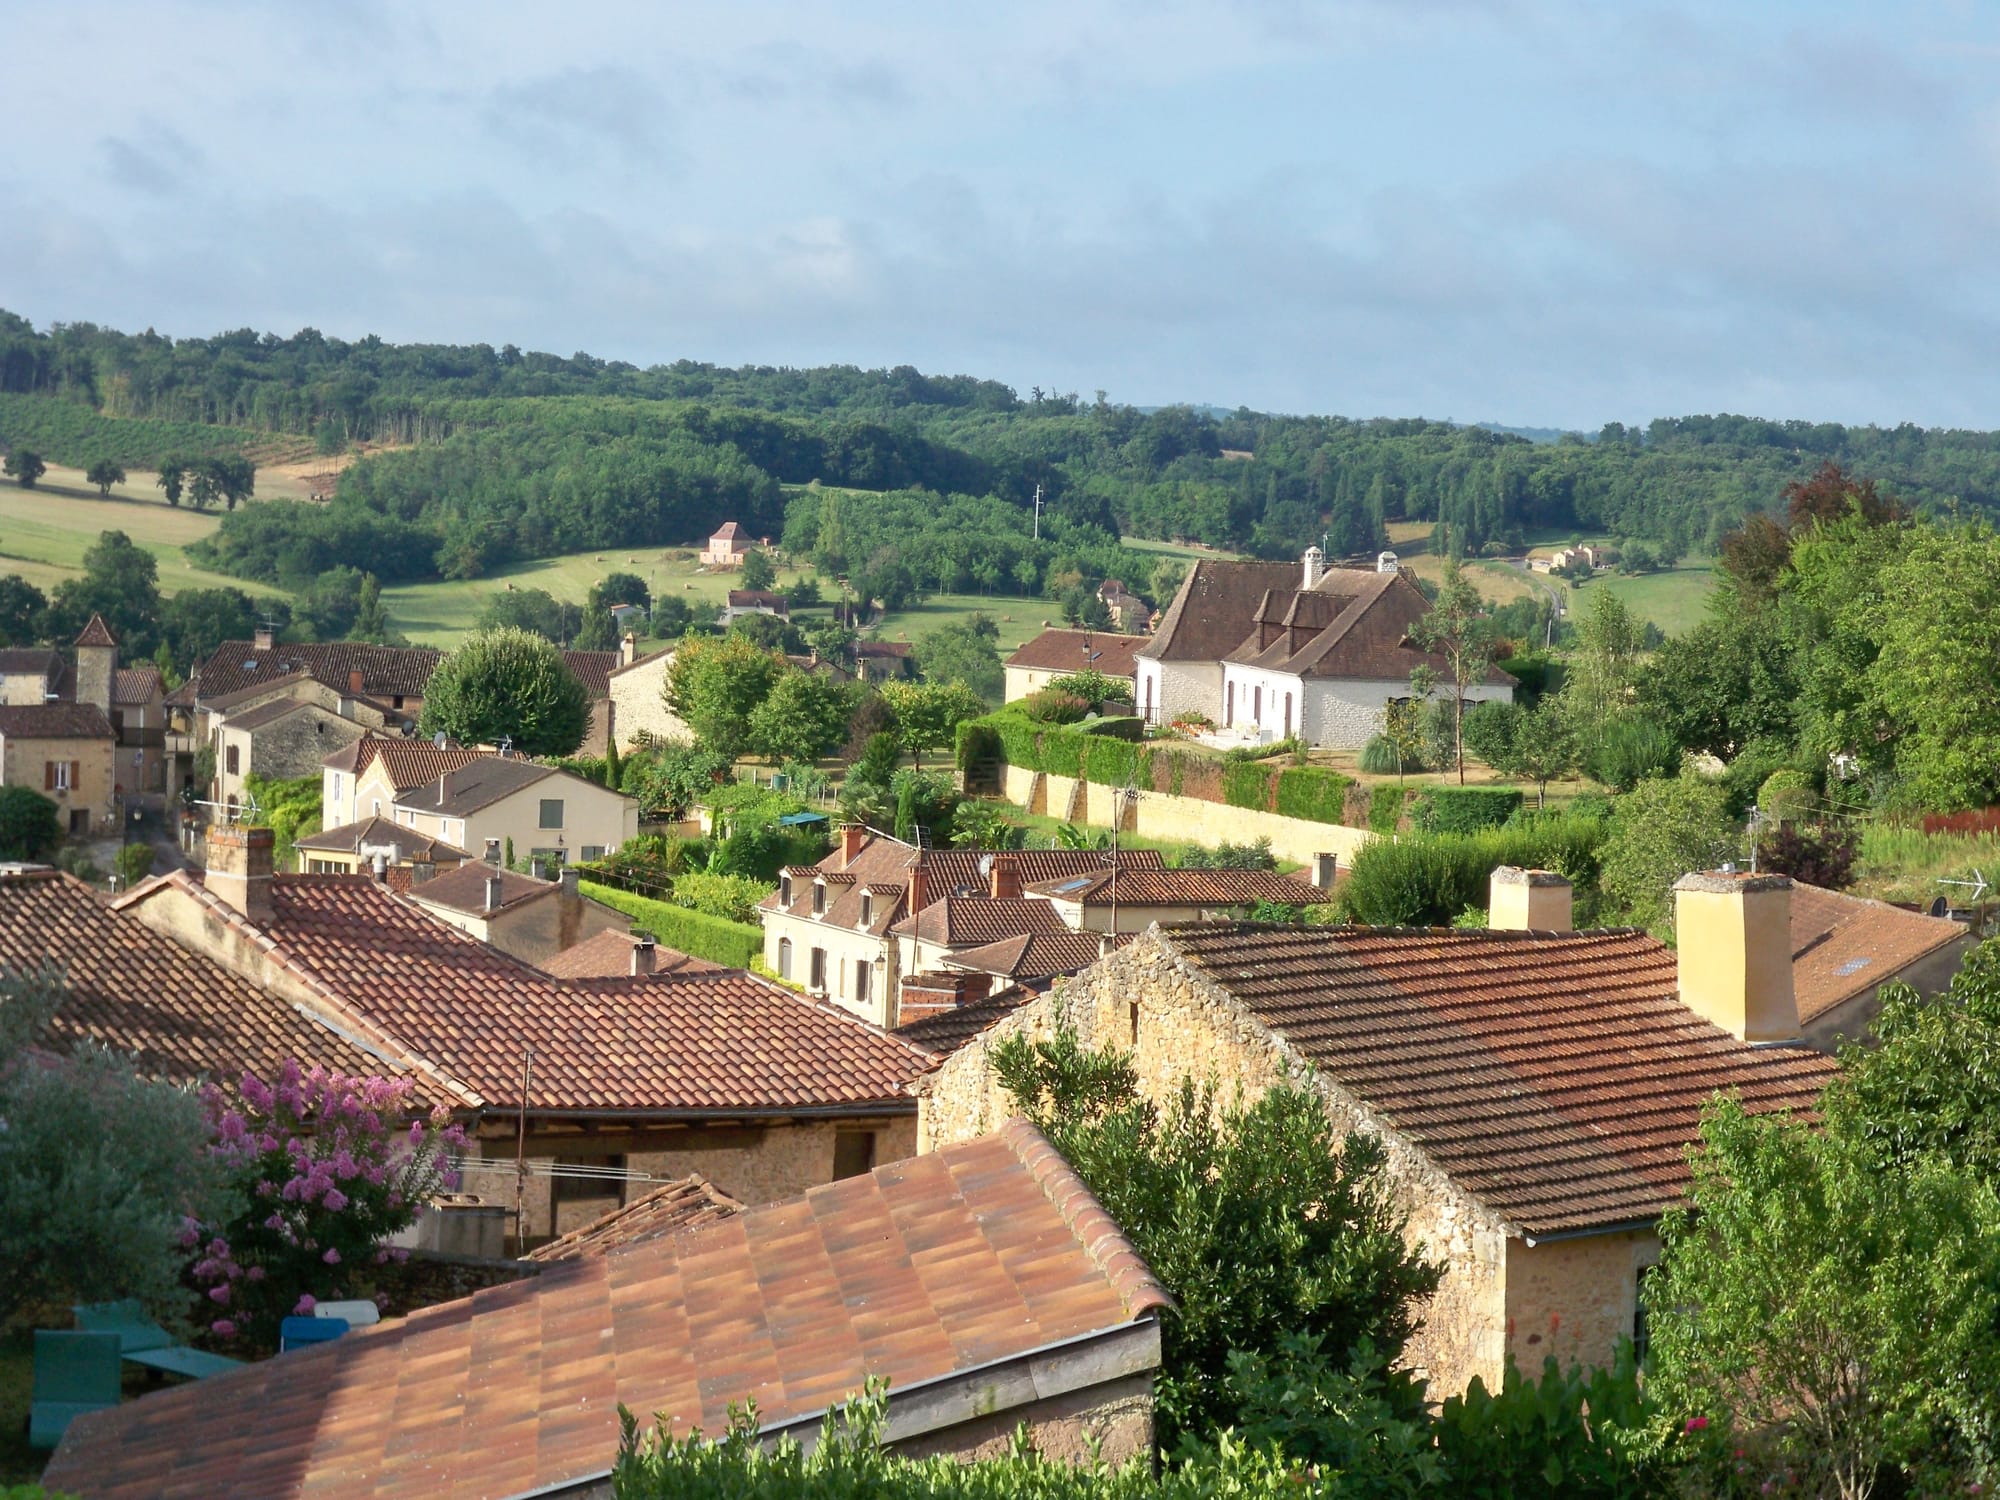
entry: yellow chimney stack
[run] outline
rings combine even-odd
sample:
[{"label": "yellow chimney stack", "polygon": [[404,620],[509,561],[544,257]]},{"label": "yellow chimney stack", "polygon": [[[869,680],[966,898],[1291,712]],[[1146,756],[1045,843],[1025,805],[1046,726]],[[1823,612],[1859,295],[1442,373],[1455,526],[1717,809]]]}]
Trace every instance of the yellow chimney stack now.
[{"label": "yellow chimney stack", "polygon": [[1705,871],[1684,876],[1675,884],[1679,998],[1686,1007],[1739,1039],[1750,1042],[1797,1040],[1801,1034],[1793,987],[1790,910],[1792,883],[1788,876]]},{"label": "yellow chimney stack", "polygon": [[1555,932],[1573,930],[1572,906],[1573,892],[1570,881],[1556,872],[1497,866],[1490,877],[1488,927],[1498,930]]}]

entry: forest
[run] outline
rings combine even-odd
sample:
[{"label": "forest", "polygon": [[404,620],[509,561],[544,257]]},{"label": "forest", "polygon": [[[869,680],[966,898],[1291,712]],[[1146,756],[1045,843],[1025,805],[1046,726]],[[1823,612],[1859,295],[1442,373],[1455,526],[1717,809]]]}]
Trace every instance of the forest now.
[{"label": "forest", "polygon": [[[551,551],[694,543],[725,517],[864,571],[892,538],[915,593],[956,585],[1039,593],[1119,535],[1196,543],[1278,557],[1323,540],[1332,556],[1363,556],[1382,544],[1390,520],[1434,523],[1440,550],[1462,555],[1516,551],[1527,539],[1589,532],[1645,542],[1668,557],[1718,549],[1722,537],[1828,461],[1878,482],[1920,517],[2000,512],[2000,434],[1688,415],[1543,441],[1421,418],[1359,419],[1134,406],[915,370],[725,368],[688,361],[649,366],[504,348],[347,342],[307,329],[286,339],[244,329],[201,340],[59,323],[45,330],[0,311],[0,443],[81,467],[104,457],[143,468],[165,455],[228,451],[259,435],[307,441],[329,455],[366,443],[329,505],[271,502],[232,513],[198,555],[209,566],[270,583],[293,583],[346,561],[387,580],[466,578]],[[833,549],[820,540],[823,499],[797,489],[814,484],[882,495],[843,503]],[[1044,500],[1040,541],[1032,534],[1036,490]],[[1007,539],[997,552],[968,545],[971,538]]]}]

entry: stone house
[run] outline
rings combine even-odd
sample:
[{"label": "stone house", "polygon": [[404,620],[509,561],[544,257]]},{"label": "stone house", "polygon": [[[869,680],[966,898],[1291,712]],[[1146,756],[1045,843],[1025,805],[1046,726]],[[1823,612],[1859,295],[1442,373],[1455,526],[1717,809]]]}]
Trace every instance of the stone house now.
[{"label": "stone house", "polygon": [[481,855],[513,847],[516,860],[540,859],[552,864],[600,859],[638,833],[637,801],[573,773],[511,756],[487,754],[398,792],[391,815],[397,824]]},{"label": "stone house", "polygon": [[732,590],[727,591],[724,605],[718,613],[717,625],[725,630],[737,619],[756,614],[768,615],[783,620],[789,620],[789,602],[783,594],[767,590]]},{"label": "stone house", "polygon": [[732,520],[723,524],[709,539],[701,555],[701,562],[704,567],[717,568],[740,568],[753,547],[752,538],[738,522]]},{"label": "stone house", "polygon": [[118,644],[101,615],[94,614],[73,645],[73,664],[59,651],[47,648],[0,649],[0,706],[38,706],[55,703],[84,703],[100,709],[110,722],[116,743],[114,793],[124,798],[157,797],[165,791],[165,696],[159,669],[150,662],[124,669],[118,665]]},{"label": "stone house", "polygon": [[1033,1128],[1017,1121],[995,1135],[762,1206],[696,1204],[685,1227],[568,1259],[524,1280],[209,1381],[169,1389],[75,1421],[47,1469],[50,1486],[87,1495],[178,1493],[277,1500],[334,1493],[357,1500],[432,1500],[445,1473],[457,1494],[580,1499],[610,1495],[622,1413],[717,1435],[752,1396],[759,1442],[814,1441],[826,1411],[879,1378],[887,1384],[883,1441],[910,1456],[942,1454],[969,1460],[1006,1453],[1021,1430],[1044,1456],[1078,1464],[1150,1462],[1161,1314],[1172,1301],[1080,1179]]},{"label": "stone house", "polygon": [[1140,637],[1109,632],[1051,628],[1022,645],[1004,661],[1005,702],[1014,702],[1042,689],[1057,677],[1092,669],[1129,685],[1135,679],[1137,652],[1146,642]]},{"label": "stone house", "polygon": [[[928,959],[953,946],[976,947],[1011,934],[996,924],[980,922],[971,903],[995,896],[1020,898],[1005,882],[1063,878],[1101,868],[1109,856],[1098,850],[987,851],[919,848],[857,825],[846,825],[834,850],[815,865],[788,867],[780,873],[779,887],[759,905],[766,966],[780,978],[884,1026],[894,1026],[905,963],[905,945],[919,967],[930,967]],[[951,930],[960,940],[933,944],[918,961],[915,929],[897,932],[898,925],[946,897],[958,903]],[[1060,924],[1020,900],[1017,908],[1032,930],[1047,930]],[[1156,849],[1121,853],[1126,866],[1158,868],[1163,863]]]},{"label": "stone house", "polygon": [[345,827],[373,818],[392,818],[395,801],[403,792],[478,761],[491,752],[429,740],[368,733],[326,757],[322,765],[322,827]]},{"label": "stone house", "polygon": [[[365,1036],[399,1065],[450,1079],[475,1137],[465,1190],[519,1211],[526,1245],[552,1238],[622,1204],[631,1186],[699,1171],[743,1203],[765,1203],[914,1153],[916,1105],[908,1088],[932,1056],[843,1012],[736,969],[597,979],[558,979],[444,921],[411,898],[370,877],[278,874],[271,867],[271,830],[230,825],[210,829],[206,875],[178,872],[143,883],[114,904],[116,910],[343,1035]],[[513,1162],[524,1094],[529,1175],[521,1196]],[[596,1168],[595,1175],[555,1173],[565,1162]]]},{"label": "stone house", "polygon": [[72,682],[69,669],[60,652],[42,647],[0,648],[0,706],[35,706],[65,696],[64,688]]},{"label": "stone house", "polygon": [[57,701],[36,705],[0,706],[0,785],[29,787],[56,802],[63,832],[76,837],[118,833],[120,825],[116,736],[108,716],[95,704]]},{"label": "stone house", "polygon": [[695,739],[691,730],[668,705],[665,698],[667,679],[675,654],[670,648],[644,657],[638,655],[636,637],[625,636],[622,663],[608,674],[607,689],[612,706],[612,720],[621,752],[633,749],[648,737],[656,741],[683,742]]},{"label": "stone house", "polygon": [[602,932],[628,933],[632,919],[579,893],[577,872],[564,870],[558,880],[545,880],[474,860],[451,871],[413,882],[406,893],[408,898],[436,919],[537,967]]},{"label": "stone house", "polygon": [[244,802],[246,780],[253,775],[274,781],[320,776],[325,759],[367,734],[365,726],[314,701],[283,695],[258,705],[215,719],[216,777],[214,800],[233,810]]},{"label": "stone house", "polygon": [[1497,1387],[1508,1355],[1532,1371],[1550,1354],[1564,1363],[1608,1364],[1621,1337],[1644,1337],[1641,1277],[1658,1256],[1657,1219],[1683,1201],[1700,1108],[1717,1090],[1735,1090],[1753,1110],[1811,1109],[1832,1065],[1802,1040],[1792,990],[1788,879],[1702,874],[1680,882],[1677,952],[1633,931],[1568,932],[1568,887],[1555,876],[1500,870],[1493,893],[1494,931],[1400,930],[1211,924],[1155,928],[1047,994],[1011,1010],[948,1058],[922,1085],[921,1148],[979,1136],[1010,1110],[987,1058],[999,1037],[1073,1029],[1084,1043],[1129,1052],[1146,1093],[1164,1102],[1184,1075],[1215,1078],[1227,1098],[1291,1078],[1318,1093],[1336,1126],[1379,1138],[1410,1237],[1446,1270],[1409,1357],[1440,1397],[1463,1389],[1475,1374]]},{"label": "stone house", "polygon": [[900,641],[856,640],[848,647],[855,677],[866,683],[907,680],[916,675],[911,643]]}]

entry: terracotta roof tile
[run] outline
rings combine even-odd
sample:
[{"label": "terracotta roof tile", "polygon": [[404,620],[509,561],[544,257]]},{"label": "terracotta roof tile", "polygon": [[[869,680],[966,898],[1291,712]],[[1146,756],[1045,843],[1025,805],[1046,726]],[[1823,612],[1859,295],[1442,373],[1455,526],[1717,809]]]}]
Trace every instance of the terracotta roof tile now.
[{"label": "terracotta roof tile", "polygon": [[372,733],[363,736],[325,759],[324,767],[360,775],[379,762],[390,785],[398,791],[426,782],[490,756],[490,752],[448,743],[441,747],[433,741]]},{"label": "terracotta roof tile", "polygon": [[114,673],[112,702],[117,706],[144,705],[163,695],[163,682],[159,668],[153,664],[130,667],[121,667]]},{"label": "terracotta roof tile", "polygon": [[[518,1098],[524,1047],[535,1051],[530,1108],[538,1113],[780,1116],[821,1111],[906,1110],[914,1104],[905,1088],[928,1061],[917,1050],[831,1004],[821,1005],[739,969],[669,977],[642,984],[613,980],[557,980],[427,915],[419,906],[364,876],[280,875],[272,883],[273,916],[255,931],[276,958],[310,979],[331,1000],[402,1038],[442,1069],[492,1100]],[[226,920],[243,923],[187,874],[164,878]],[[146,899],[143,886],[119,904]]]},{"label": "terracotta roof tile", "polygon": [[537,783],[560,777],[582,782],[566,772],[518,757],[488,754],[477,757],[457,768],[397,789],[397,804],[432,814],[462,817]]},{"label": "terracotta roof tile", "polygon": [[109,720],[96,705],[71,702],[55,702],[31,705],[0,705],[0,736],[33,739],[113,739],[114,732]]},{"label": "terracotta roof tile", "polygon": [[1246,562],[1196,559],[1172,601],[1168,605],[1157,628],[1136,653],[1140,659],[1175,661],[1218,661],[1241,643],[1250,630],[1255,610],[1268,590],[1295,587],[1303,580],[1302,563]]},{"label": "terracotta roof tile", "polygon": [[227,728],[248,731],[254,731],[280,721],[297,713],[310,710],[324,715],[329,718],[339,718],[336,714],[318,704],[283,696],[237,713],[229,713],[222,721]]},{"label": "terracotta roof tile", "polygon": [[[957,950],[941,960],[950,969],[989,973],[1025,983],[1030,983],[1078,973],[1103,955],[1104,933],[1064,930],[1040,930],[1006,937],[988,944]],[[1122,934],[1116,944],[1121,947],[1132,934]]]},{"label": "terracotta roof tile", "polygon": [[[356,1027],[335,1028],[103,903],[87,886],[52,870],[0,875],[0,968],[31,970],[52,963],[65,969],[67,998],[51,1027],[50,1042],[62,1049],[87,1039],[135,1056],[144,1073],[180,1085],[206,1078],[232,1088],[246,1069],[267,1076],[287,1059],[362,1074],[395,1075],[411,1071],[398,1044],[378,1045]],[[420,1074],[419,1091],[426,1102],[464,1103],[465,1099],[437,1078]]]},{"label": "terracotta roof tile", "polygon": [[159,1392],[74,1422],[44,1476],[49,1488],[105,1500],[180,1494],[272,1500],[322,1495],[354,1500],[516,1495],[606,1479],[618,1446],[620,1405],[665,1419],[675,1431],[725,1429],[731,1405],[754,1397],[765,1428],[808,1421],[879,1375],[897,1393],[1065,1340],[1112,1333],[1171,1305],[1157,1282],[1072,1171],[1032,1129],[1017,1121],[996,1134],[624,1248],[548,1267],[541,1275],[198,1383]]},{"label": "terracotta roof tile", "polygon": [[1701,1105],[1717,1090],[1737,1090],[1751,1110],[1811,1110],[1834,1064],[1804,1046],[1746,1046],[1680,1005],[1673,952],[1642,933],[1615,930],[1554,934],[1188,924],[1163,929],[1162,940],[1315,1062],[1325,1076],[1377,1110],[1461,1185],[1530,1235],[1650,1220],[1681,1200]]},{"label": "terracotta roof tile", "polygon": [[[541,962],[537,967],[553,977],[573,979],[630,977],[635,939],[627,932],[608,929]],[[656,944],[652,974],[661,976],[720,972],[723,966]]]},{"label": "terracotta roof tile", "polygon": [[[1311,590],[1300,589],[1301,576],[1266,591],[1247,619],[1242,639],[1224,656],[1226,660],[1293,675],[1348,680],[1405,680],[1419,664],[1446,671],[1449,666],[1441,655],[1421,649],[1409,637],[1431,606],[1414,584],[1400,574],[1331,569]],[[1512,683],[1512,677],[1488,664],[1479,680],[1496,686]]]},{"label": "terracotta roof tile", "polygon": [[60,673],[64,664],[60,653],[48,648],[18,648],[0,648],[0,676],[33,675],[47,679]]},{"label": "terracotta roof tile", "polygon": [[1969,940],[1969,930],[1961,924],[1795,881],[1791,897],[1791,933],[1795,998],[1801,1020],[1809,1023],[1840,1005],[1889,981],[1894,975],[1951,944]]},{"label": "terracotta roof tile", "polygon": [[278,677],[300,672],[343,694],[350,691],[353,672],[361,672],[361,693],[372,698],[421,697],[442,654],[434,649],[381,646],[359,643],[281,643],[263,651],[250,641],[224,642],[196,671],[197,696],[202,703],[235,694]]},{"label": "terracotta roof tile", "polygon": [[558,884],[481,861],[468,861],[419,885],[411,886],[410,897],[422,904],[441,907],[464,914],[479,915],[486,913],[488,881],[499,881],[497,911],[512,909],[526,902],[555,894],[559,889]]},{"label": "terracotta roof tile", "polygon": [[1012,986],[982,999],[929,1014],[899,1025],[894,1034],[940,1057],[955,1051],[1036,998],[1036,991],[1018,986]]},{"label": "terracotta roof tile", "polygon": [[73,644],[80,647],[115,647],[118,643],[101,614],[93,613],[85,628]]},{"label": "terracotta roof tile", "polygon": [[569,1261],[605,1253],[741,1213],[745,1205],[723,1193],[698,1173],[687,1178],[663,1184],[581,1227],[528,1252],[526,1259],[547,1263]]},{"label": "terracotta roof tile", "polygon": [[400,860],[411,861],[427,860],[434,863],[463,863],[473,859],[472,855],[448,843],[376,815],[360,821],[297,839],[294,846],[302,850],[358,853],[363,846],[396,846]]},{"label": "terracotta roof tile", "polygon": [[1123,905],[1138,906],[1229,908],[1254,905],[1258,900],[1299,906],[1322,899],[1317,887],[1274,871],[1246,869],[1162,868],[1158,869],[1124,869],[1114,881],[1112,870],[1102,869],[1063,879],[1041,881],[1025,888],[1029,893],[1092,906],[1109,905],[1114,898]]},{"label": "terracotta roof tile", "polygon": [[1068,927],[1050,902],[1027,897],[951,896],[929,902],[921,911],[897,922],[891,931],[923,941],[953,947],[983,945],[1027,932],[1069,932]]},{"label": "terracotta roof tile", "polygon": [[622,664],[619,651],[596,651],[566,650],[561,653],[564,664],[583,685],[593,699],[603,699],[609,696],[608,676]]},{"label": "terracotta roof tile", "polygon": [[1133,677],[1136,653],[1148,641],[1146,636],[1127,635],[1107,630],[1093,631],[1051,628],[1027,642],[1006,659],[1004,666],[1062,672],[1098,671],[1116,679]]}]

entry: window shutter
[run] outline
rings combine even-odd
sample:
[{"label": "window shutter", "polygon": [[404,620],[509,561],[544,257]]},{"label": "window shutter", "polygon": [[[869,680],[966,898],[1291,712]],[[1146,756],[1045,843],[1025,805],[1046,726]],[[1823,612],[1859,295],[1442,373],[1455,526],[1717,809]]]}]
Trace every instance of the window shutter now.
[{"label": "window shutter", "polygon": [[54,790],[56,782],[56,762],[45,762],[45,779],[44,790]]},{"label": "window shutter", "polygon": [[80,786],[80,770],[81,764],[80,760],[70,762],[69,777],[69,786],[73,791]]}]

